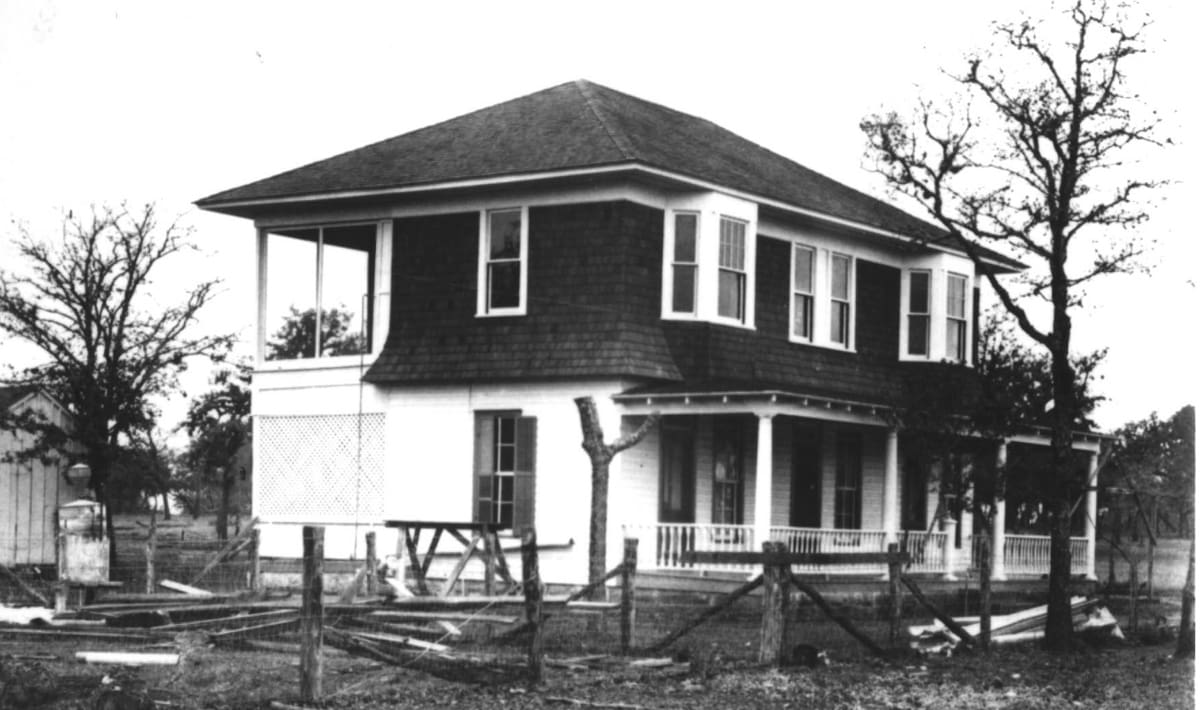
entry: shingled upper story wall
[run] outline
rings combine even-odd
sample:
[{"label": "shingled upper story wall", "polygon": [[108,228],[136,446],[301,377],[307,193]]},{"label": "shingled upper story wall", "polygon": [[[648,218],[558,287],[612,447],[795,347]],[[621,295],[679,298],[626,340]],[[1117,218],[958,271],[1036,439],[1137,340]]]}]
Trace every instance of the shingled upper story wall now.
[{"label": "shingled upper story wall", "polygon": [[388,341],[366,380],[378,383],[469,382],[609,376],[633,377],[660,384],[772,388],[887,404],[898,392],[902,368],[915,366],[898,362],[900,269],[859,258],[856,263],[856,349],[852,352],[789,342],[790,245],[777,239],[758,237],[755,329],[661,319],[663,211],[631,202],[618,201],[529,208],[527,315],[477,318],[476,292],[479,227],[479,212],[395,219],[394,225],[393,300]]}]

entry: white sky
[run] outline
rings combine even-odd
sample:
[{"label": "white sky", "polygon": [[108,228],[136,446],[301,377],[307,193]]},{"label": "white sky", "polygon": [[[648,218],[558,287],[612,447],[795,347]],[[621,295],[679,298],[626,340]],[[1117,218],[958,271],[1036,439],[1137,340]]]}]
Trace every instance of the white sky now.
[{"label": "white sky", "polygon": [[[939,67],[952,68],[967,49],[985,44],[989,20],[1012,18],[1021,4],[1040,9],[1041,1],[970,3],[953,0],[759,3],[546,2],[463,3],[141,2],[0,0],[0,264],[9,266],[13,219],[57,231],[59,210],[108,201],[158,202],[164,216],[182,214],[207,255],[187,261],[158,281],[164,291],[211,273],[224,279],[225,291],[204,316],[203,328],[241,332],[248,354],[253,312],[253,231],[249,221],[198,212],[189,203],[206,195],[549,86],[581,77],[703,117],[825,174],[877,196],[885,196],[881,179],[865,170],[859,119],[883,108],[908,108],[923,86],[937,85]],[[1197,65],[1197,12],[1186,2],[1151,0],[1140,5],[1152,18],[1155,55],[1134,68],[1138,91],[1163,117],[1176,146],[1160,155],[1156,173],[1180,183],[1164,191],[1144,234],[1157,242],[1148,275],[1112,278],[1092,288],[1084,309],[1076,314],[1075,342],[1079,349],[1110,348],[1099,389],[1112,399],[1098,411],[1099,424],[1108,429],[1156,411],[1167,416],[1196,397],[1196,298],[1187,207],[1194,201],[1198,138],[1192,73]],[[10,342],[0,342],[0,364],[23,361],[31,353]],[[184,382],[192,393],[205,387],[204,372],[197,367]],[[178,401],[165,407],[169,421],[183,415]]]}]

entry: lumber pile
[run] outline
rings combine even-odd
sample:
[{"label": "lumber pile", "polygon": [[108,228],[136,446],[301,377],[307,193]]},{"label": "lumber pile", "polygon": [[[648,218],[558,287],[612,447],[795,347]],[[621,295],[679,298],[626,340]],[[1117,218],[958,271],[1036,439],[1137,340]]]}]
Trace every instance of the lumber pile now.
[{"label": "lumber pile", "polygon": [[[1004,645],[1043,639],[1048,606],[1041,605],[1006,615],[993,615],[992,620],[992,643]],[[1094,637],[1123,639],[1124,635],[1112,614],[1100,604],[1100,600],[1075,597],[1070,601],[1075,631],[1088,634]],[[941,622],[935,620],[932,624],[910,626],[908,630],[911,648],[924,655],[938,654],[951,655],[962,640]],[[977,637],[982,627],[977,616],[953,619],[973,638]]]}]

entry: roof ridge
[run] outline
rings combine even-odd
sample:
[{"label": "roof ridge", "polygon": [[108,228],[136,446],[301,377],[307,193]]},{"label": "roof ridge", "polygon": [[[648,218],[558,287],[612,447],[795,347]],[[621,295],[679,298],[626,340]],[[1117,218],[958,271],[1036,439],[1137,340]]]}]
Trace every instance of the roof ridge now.
[{"label": "roof ridge", "polygon": [[602,116],[593,91],[593,84],[585,79],[574,80],[574,84],[579,91],[592,114],[618,150],[626,159],[638,161],[639,157],[633,149],[628,137],[616,129]]}]

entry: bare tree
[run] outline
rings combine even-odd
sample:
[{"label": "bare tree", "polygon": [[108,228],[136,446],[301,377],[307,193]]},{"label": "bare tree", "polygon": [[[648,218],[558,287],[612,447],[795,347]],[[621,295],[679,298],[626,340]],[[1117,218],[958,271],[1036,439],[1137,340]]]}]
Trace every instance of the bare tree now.
[{"label": "bare tree", "polygon": [[589,455],[592,467],[592,496],[589,535],[589,583],[595,583],[603,579],[605,574],[608,506],[609,463],[616,454],[637,444],[657,425],[660,415],[656,412],[648,416],[636,430],[619,438],[611,444],[604,443],[604,436],[594,399],[590,397],[581,397],[574,400],[580,416],[583,438],[582,447]]},{"label": "bare tree", "polygon": [[[181,303],[170,305],[160,302],[150,286],[162,263],[189,248],[189,230],[175,223],[160,228],[153,204],[136,211],[121,208],[93,208],[87,217],[65,216],[62,234],[40,240],[22,225],[14,241],[24,266],[21,272],[0,271],[0,332],[35,345],[47,356],[47,362],[27,369],[23,376],[48,386],[77,416],[73,438],[82,446],[91,474],[90,486],[110,510],[108,482],[122,442],[152,426],[157,414],[150,399],[175,389],[178,375],[191,357],[222,355],[232,343],[231,335],[192,335],[198,311],[213,298],[217,281],[204,281],[188,290]],[[111,511],[106,522],[112,535]]]},{"label": "bare tree", "polygon": [[[1128,63],[1145,51],[1142,34],[1145,25],[1132,22],[1124,8],[1101,1],[1077,0],[1062,15],[995,25],[995,46],[967,58],[965,71],[948,75],[956,87],[955,97],[944,104],[922,99],[911,118],[892,113],[869,117],[860,124],[868,139],[868,155],[893,189],[916,200],[943,230],[924,238],[948,240],[968,253],[1023,332],[1050,354],[1053,384],[1052,449],[1055,473],[1047,646],[1061,651],[1071,644],[1072,626],[1069,604],[1070,514],[1084,483],[1071,473],[1072,424],[1080,411],[1073,386],[1077,378],[1071,360],[1072,310],[1081,303],[1081,287],[1096,277],[1133,270],[1144,246],[1131,230],[1147,219],[1142,196],[1161,182],[1131,176],[1140,147],[1159,146],[1157,118],[1139,118],[1137,96],[1128,91]],[[1012,286],[1000,281],[984,260],[979,244],[1000,247],[1035,266]]]}]

